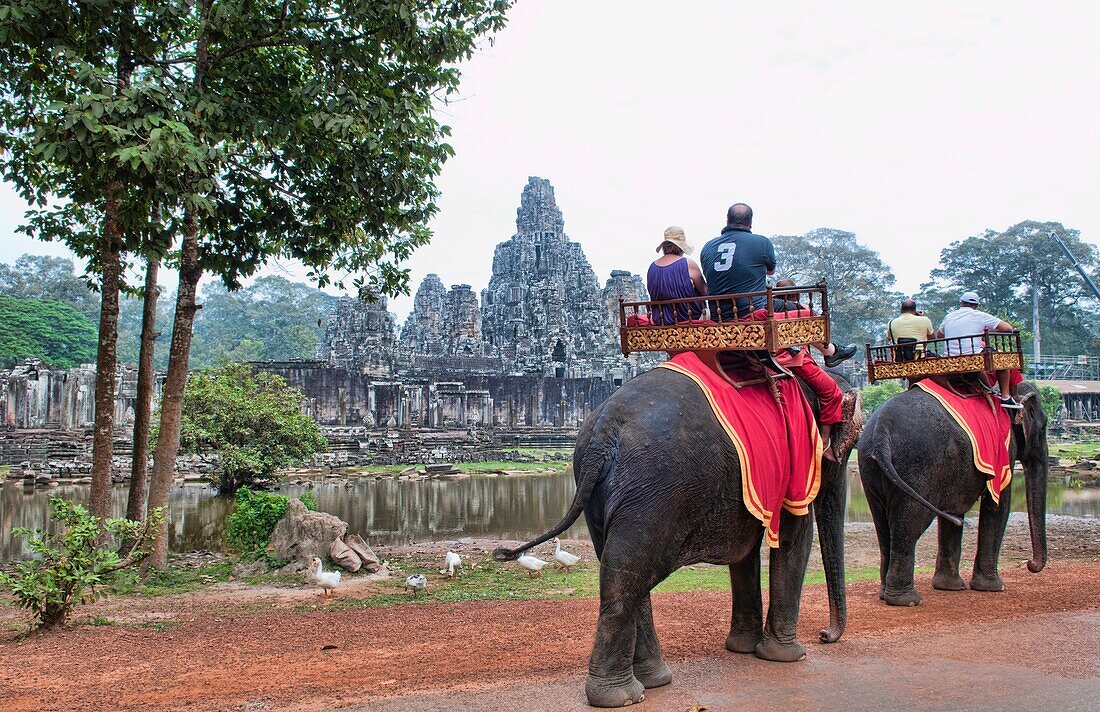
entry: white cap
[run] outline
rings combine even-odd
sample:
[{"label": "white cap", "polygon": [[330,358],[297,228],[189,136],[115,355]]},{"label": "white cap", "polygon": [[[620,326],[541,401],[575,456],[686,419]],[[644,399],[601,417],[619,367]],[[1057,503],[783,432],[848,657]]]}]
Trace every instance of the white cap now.
[{"label": "white cap", "polygon": [[976,305],[980,304],[980,300],[978,294],[972,291],[967,291],[962,294],[959,299],[960,303],[972,305]]}]

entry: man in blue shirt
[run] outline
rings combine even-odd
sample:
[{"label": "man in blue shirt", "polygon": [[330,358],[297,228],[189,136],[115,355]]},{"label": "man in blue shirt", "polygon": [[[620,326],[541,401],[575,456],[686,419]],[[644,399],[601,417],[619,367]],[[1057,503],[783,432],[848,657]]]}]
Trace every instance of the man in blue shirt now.
[{"label": "man in blue shirt", "polygon": [[[719,236],[708,242],[700,252],[700,264],[711,295],[758,292],[764,291],[767,286],[766,276],[774,274],[776,265],[774,248],[769,238],[752,233],[752,209],[744,203],[736,203],[727,210],[727,224]],[[766,306],[766,297],[762,295],[754,298],[737,300],[737,317],[744,317],[756,309]],[[731,304],[724,301],[722,309],[722,320],[734,320]]]}]

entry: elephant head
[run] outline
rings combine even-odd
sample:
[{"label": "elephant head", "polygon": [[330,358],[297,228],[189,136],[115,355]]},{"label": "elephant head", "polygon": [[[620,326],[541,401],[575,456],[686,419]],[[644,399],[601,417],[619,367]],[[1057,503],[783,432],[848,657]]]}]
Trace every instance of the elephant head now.
[{"label": "elephant head", "polygon": [[1041,398],[1036,388],[1031,383],[1022,383],[1020,387],[1022,409],[1014,426],[1014,435],[1016,446],[1016,454],[1025,474],[1025,487],[1032,555],[1026,567],[1033,573],[1039,573],[1047,564],[1046,513],[1046,495],[1049,473],[1047,430],[1047,419],[1042,407]]}]

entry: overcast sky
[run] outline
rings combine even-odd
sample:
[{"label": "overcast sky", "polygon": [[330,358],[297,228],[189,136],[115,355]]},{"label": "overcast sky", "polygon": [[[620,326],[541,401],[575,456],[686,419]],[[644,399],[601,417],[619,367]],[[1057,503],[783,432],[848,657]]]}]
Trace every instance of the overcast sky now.
[{"label": "overcast sky", "polygon": [[[446,284],[468,283],[481,290],[489,279],[493,247],[513,234],[520,193],[530,174],[552,181],[570,238],[581,243],[602,282],[614,268],[643,272],[665,226],[679,223],[698,246],[719,232],[727,205],[742,200],[755,208],[757,233],[800,234],[819,226],[849,229],[893,266],[901,291],[915,292],[949,242],[1026,219],[1061,221],[1095,244],[1100,240],[1095,174],[1100,166],[1100,9],[1090,3],[1044,2],[796,3],[519,0],[504,31],[465,66],[461,99],[444,110],[457,154],[444,168],[434,242],[412,258],[413,291],[426,273],[437,272]],[[6,184],[0,192],[0,261],[11,261],[24,252],[64,254],[64,248],[13,236],[24,207]],[[412,301],[402,297],[391,306],[403,318]],[[274,272],[294,275],[292,266],[275,267]]]}]

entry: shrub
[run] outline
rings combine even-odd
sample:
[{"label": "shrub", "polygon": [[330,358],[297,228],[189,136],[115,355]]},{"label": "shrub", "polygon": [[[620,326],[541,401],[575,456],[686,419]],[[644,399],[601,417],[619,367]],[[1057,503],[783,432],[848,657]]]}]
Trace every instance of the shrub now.
[{"label": "shrub", "polygon": [[287,513],[288,497],[260,491],[255,492],[246,487],[241,487],[237,492],[235,498],[235,509],[228,519],[227,536],[230,545],[241,552],[242,558],[252,560],[262,558],[276,524]]},{"label": "shrub", "polygon": [[298,497],[307,510],[314,511],[318,511],[318,504],[315,496],[313,492],[309,492],[307,491]]},{"label": "shrub", "polygon": [[1056,388],[1052,386],[1042,385],[1038,385],[1037,388],[1040,396],[1042,407],[1047,417],[1048,421],[1053,422],[1057,417],[1063,405],[1063,397],[1060,391]]},{"label": "shrub", "polygon": [[864,416],[868,417],[889,398],[903,392],[904,388],[900,382],[896,380],[887,380],[866,386],[861,389],[861,394]]},{"label": "shrub", "polygon": [[[18,563],[13,574],[0,573],[0,585],[13,593],[19,606],[34,613],[37,627],[47,629],[65,625],[75,606],[104,596],[122,570],[139,562],[147,555],[151,544],[150,533],[163,522],[163,511],[155,510],[145,522],[117,519],[98,520],[83,506],[55,495],[49,502],[51,519],[63,529],[57,534],[22,528],[12,529],[12,535],[28,536],[28,546],[39,557]],[[99,545],[109,535],[135,542],[129,554],[123,559],[114,549]]]}]

